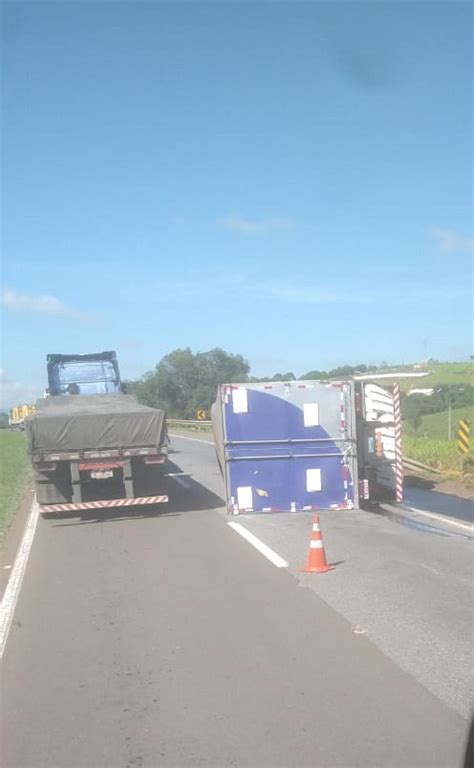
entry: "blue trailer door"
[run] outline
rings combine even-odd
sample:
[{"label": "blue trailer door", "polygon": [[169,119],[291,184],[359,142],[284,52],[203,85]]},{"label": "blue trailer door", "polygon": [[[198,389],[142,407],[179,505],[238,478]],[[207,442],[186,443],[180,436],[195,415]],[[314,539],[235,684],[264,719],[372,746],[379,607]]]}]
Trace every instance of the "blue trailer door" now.
[{"label": "blue trailer door", "polygon": [[293,511],[329,508],[349,508],[354,506],[355,445],[353,440],[352,407],[353,392],[351,383],[292,382],[224,386],[221,391],[221,405],[223,413],[227,494],[229,509],[235,513],[242,512]]}]

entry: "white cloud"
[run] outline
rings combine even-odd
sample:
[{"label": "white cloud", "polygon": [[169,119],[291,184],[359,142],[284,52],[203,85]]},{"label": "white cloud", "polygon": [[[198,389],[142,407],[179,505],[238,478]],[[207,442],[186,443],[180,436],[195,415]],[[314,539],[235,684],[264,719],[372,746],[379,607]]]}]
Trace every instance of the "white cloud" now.
[{"label": "white cloud", "polygon": [[442,250],[449,253],[459,253],[474,251],[474,239],[463,235],[453,230],[445,229],[436,227],[432,229],[432,233],[438,244],[441,249]]},{"label": "white cloud", "polygon": [[69,307],[54,296],[44,295],[32,295],[20,293],[12,289],[8,289],[2,292],[0,299],[1,303],[9,309],[17,311],[27,311],[56,316],[72,316],[77,317],[81,314]]},{"label": "white cloud", "polygon": [[265,233],[283,231],[288,231],[294,228],[295,224],[294,220],[289,217],[274,217],[258,220],[253,220],[246,218],[240,214],[235,213],[221,219],[219,223],[226,228],[230,230],[246,234]]}]

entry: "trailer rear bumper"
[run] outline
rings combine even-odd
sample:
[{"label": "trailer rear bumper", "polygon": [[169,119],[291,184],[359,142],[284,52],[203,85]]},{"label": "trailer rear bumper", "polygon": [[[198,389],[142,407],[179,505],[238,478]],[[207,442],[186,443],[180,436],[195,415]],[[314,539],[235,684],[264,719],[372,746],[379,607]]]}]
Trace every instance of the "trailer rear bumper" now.
[{"label": "trailer rear bumper", "polygon": [[44,505],[39,507],[40,513],[56,513],[89,510],[128,507],[148,505],[154,505],[168,502],[169,499],[167,495],[129,498],[78,502],[65,503]]}]

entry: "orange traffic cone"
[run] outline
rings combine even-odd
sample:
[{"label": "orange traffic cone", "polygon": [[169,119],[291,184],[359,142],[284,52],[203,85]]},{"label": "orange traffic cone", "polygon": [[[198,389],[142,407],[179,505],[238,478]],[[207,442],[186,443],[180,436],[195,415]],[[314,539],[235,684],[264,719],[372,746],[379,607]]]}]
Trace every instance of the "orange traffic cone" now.
[{"label": "orange traffic cone", "polygon": [[302,570],[303,572],[322,573],[334,569],[335,566],[327,564],[323,542],[320,527],[320,521],[319,516],[315,516],[313,520],[312,532],[307,565]]}]

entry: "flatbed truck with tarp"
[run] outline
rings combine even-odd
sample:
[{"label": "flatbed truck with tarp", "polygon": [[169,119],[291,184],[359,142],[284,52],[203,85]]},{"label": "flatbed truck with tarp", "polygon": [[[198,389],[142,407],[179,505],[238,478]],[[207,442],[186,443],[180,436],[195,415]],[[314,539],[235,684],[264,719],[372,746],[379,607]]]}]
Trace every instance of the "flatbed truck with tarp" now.
[{"label": "flatbed truck with tarp", "polygon": [[163,466],[167,458],[168,442],[165,412],[142,405],[123,390],[115,351],[81,355],[47,355],[48,381],[47,397],[37,401],[36,412],[25,420],[28,449],[32,462],[38,504],[42,513],[63,513],[167,503],[168,497],[163,491]]}]

